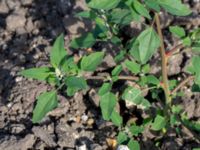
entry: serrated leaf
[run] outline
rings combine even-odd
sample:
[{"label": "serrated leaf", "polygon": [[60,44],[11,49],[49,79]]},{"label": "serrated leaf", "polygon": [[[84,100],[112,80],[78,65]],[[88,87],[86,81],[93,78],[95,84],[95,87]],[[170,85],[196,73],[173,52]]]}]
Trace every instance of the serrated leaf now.
[{"label": "serrated leaf", "polygon": [[134,74],[138,74],[140,72],[141,66],[142,65],[138,64],[134,61],[132,61],[126,60],[124,63],[128,70],[132,72]]},{"label": "serrated leaf", "polygon": [[128,138],[127,134],[123,132],[119,132],[117,136],[117,140],[118,144],[122,144],[122,143],[127,141],[128,139]]},{"label": "serrated leaf", "polygon": [[82,77],[70,76],[71,77],[67,77],[65,81],[66,85],[69,87],[79,89],[86,89],[87,85],[87,84],[86,80]]},{"label": "serrated leaf", "polygon": [[[53,68],[45,67],[41,67],[39,68],[33,68],[24,70],[20,72],[20,74],[28,78],[36,79],[42,81],[46,81],[48,82],[49,80],[49,83],[55,83],[56,79],[55,73]],[[51,80],[48,79],[51,78]]]},{"label": "serrated leaf", "polygon": [[112,93],[109,92],[105,94],[106,95],[101,96],[100,101],[100,106],[102,114],[104,120],[110,120],[112,114],[115,108],[117,101],[116,96]]},{"label": "serrated leaf", "polygon": [[153,123],[152,124],[151,129],[155,131],[159,131],[160,130],[166,126],[166,120],[163,116],[157,115],[156,118],[155,118]]},{"label": "serrated leaf", "polygon": [[128,146],[130,150],[140,150],[140,146],[139,142],[131,139],[128,143]]},{"label": "serrated leaf", "polygon": [[181,16],[186,16],[190,14],[191,14],[191,10],[185,5],[180,1],[182,0],[157,0],[157,1],[160,5],[162,7],[168,12],[174,15]]},{"label": "serrated leaf", "polygon": [[111,121],[112,121],[114,125],[119,126],[121,126],[123,121],[122,117],[120,115],[117,111],[114,110],[112,113],[111,117]]},{"label": "serrated leaf", "polygon": [[82,48],[90,48],[95,44],[96,40],[96,39],[92,33],[87,33],[77,38],[73,39],[70,43],[70,47],[75,49]]},{"label": "serrated leaf", "polygon": [[179,26],[170,26],[169,29],[172,34],[180,38],[185,37],[186,34],[184,28],[183,28]]},{"label": "serrated leaf", "polygon": [[120,0],[91,0],[88,4],[89,7],[96,9],[100,9],[109,10],[113,8],[114,8],[119,4]]},{"label": "serrated leaf", "polygon": [[62,33],[56,40],[53,45],[53,47],[50,53],[50,61],[52,65],[55,68],[59,68],[59,69],[63,66],[60,66],[62,61],[67,57],[67,51],[65,50],[64,43],[64,36]]},{"label": "serrated leaf", "polygon": [[37,123],[41,121],[45,115],[56,107],[57,107],[58,103],[57,98],[56,91],[49,91],[51,92],[46,92],[40,95],[37,99],[37,103],[33,111],[33,115],[32,119],[33,123]]},{"label": "serrated leaf", "polygon": [[149,19],[151,19],[151,16],[149,15],[149,11],[145,8],[143,4],[141,4],[138,0],[134,0],[133,3],[133,5],[136,11],[141,15]]},{"label": "serrated leaf", "polygon": [[104,52],[96,52],[94,53],[93,53],[87,56],[84,56],[81,61],[81,69],[85,71],[95,71],[98,65],[101,64],[102,61],[104,56]]},{"label": "serrated leaf", "polygon": [[102,96],[110,91],[112,87],[112,84],[110,83],[103,83],[103,84],[99,90],[98,93],[98,95]]}]

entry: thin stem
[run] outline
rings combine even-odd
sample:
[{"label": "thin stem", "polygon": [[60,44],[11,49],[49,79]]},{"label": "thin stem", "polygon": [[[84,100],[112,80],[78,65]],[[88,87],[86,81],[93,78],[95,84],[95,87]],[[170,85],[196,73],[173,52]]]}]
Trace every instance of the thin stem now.
[{"label": "thin stem", "polygon": [[[128,80],[135,81],[139,80],[139,78],[134,76],[118,76],[118,79],[121,80]],[[84,78],[88,79],[86,80],[107,80],[108,78],[104,76],[89,76]]]},{"label": "thin stem", "polygon": [[185,85],[190,81],[194,79],[194,76],[190,76],[185,79],[180,83],[179,84],[171,93],[174,94],[178,91]]},{"label": "thin stem", "polygon": [[170,50],[166,52],[166,54],[167,56],[171,56],[173,54],[178,50],[184,47],[184,45],[182,44],[180,44],[176,46]]},{"label": "thin stem", "polygon": [[167,67],[167,57],[166,57],[164,44],[163,35],[161,29],[160,19],[158,13],[155,13],[155,18],[157,29],[157,31],[161,41],[160,51],[162,63],[162,73],[163,87],[165,95],[165,97],[167,105],[171,106],[169,105],[171,105],[171,100],[169,86],[168,80]]}]

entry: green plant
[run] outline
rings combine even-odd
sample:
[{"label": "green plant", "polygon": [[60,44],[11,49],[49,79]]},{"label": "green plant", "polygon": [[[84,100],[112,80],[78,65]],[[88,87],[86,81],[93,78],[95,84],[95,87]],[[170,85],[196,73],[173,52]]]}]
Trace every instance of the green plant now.
[{"label": "green plant", "polygon": [[[169,31],[181,41],[170,50],[166,51],[164,43],[164,39],[161,28],[159,14],[162,9],[173,15],[180,16],[185,16],[191,14],[190,9],[179,0],[96,0],[86,0],[90,9],[77,14],[77,17],[81,17],[86,19],[90,19],[96,24],[92,31],[72,40],[70,46],[74,49],[84,49],[91,48],[97,42],[108,42],[119,47],[121,51],[114,58],[117,64],[107,76],[86,76],[84,72],[94,72],[102,62],[106,54],[102,51],[98,51],[90,53],[84,56],[77,62],[75,62],[73,56],[68,55],[64,47],[64,41],[63,34],[57,38],[53,46],[50,56],[51,67],[45,67],[28,69],[21,72],[23,76],[47,82],[55,87],[55,90],[41,94],[37,99],[37,103],[33,112],[32,123],[38,123],[50,111],[58,105],[57,94],[59,91],[66,92],[68,96],[72,96],[80,90],[89,88],[87,84],[87,80],[100,80],[104,81],[98,92],[100,99],[100,106],[103,118],[108,121],[112,121],[114,125],[118,126],[119,133],[117,137],[118,144],[127,144],[131,150],[136,150],[141,149],[137,140],[137,136],[143,132],[145,128],[149,129],[164,135],[171,126],[179,132],[181,126],[188,128],[195,136],[195,131],[200,132],[200,123],[190,121],[181,106],[174,104],[173,100],[180,94],[179,90],[189,81],[193,80],[194,84],[192,89],[195,93],[200,91],[200,67],[197,66],[200,64],[200,58],[199,54],[200,48],[200,29],[196,29],[188,34],[183,27],[177,26],[170,26]],[[188,77],[177,85],[178,80],[168,80],[168,72],[167,68],[168,58],[180,51],[179,49],[195,51],[191,61],[187,69],[188,73]],[[118,103],[123,100],[140,110],[147,112],[146,117],[142,119],[142,123],[139,123],[130,118],[126,123],[117,107]],[[146,27],[139,35],[128,40],[124,40],[120,33],[124,26],[129,25],[133,20],[142,24]],[[149,73],[150,67],[149,61],[159,48],[161,60],[161,68],[162,72],[160,77]],[[116,95],[112,89],[113,84],[119,80],[130,80],[135,83],[135,86],[128,85],[123,91],[119,91]],[[149,100],[162,104],[161,107],[154,107]],[[156,109],[156,114],[147,113],[150,108]],[[123,77],[124,70],[129,71],[129,75]],[[141,21],[141,18],[145,18],[148,24]],[[150,93],[146,97],[144,93]],[[196,135],[196,140],[200,139]]]}]

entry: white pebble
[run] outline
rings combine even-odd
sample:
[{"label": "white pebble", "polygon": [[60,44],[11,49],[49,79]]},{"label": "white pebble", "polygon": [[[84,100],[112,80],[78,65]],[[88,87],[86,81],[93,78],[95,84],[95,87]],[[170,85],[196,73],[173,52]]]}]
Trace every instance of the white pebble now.
[{"label": "white pebble", "polygon": [[123,145],[119,145],[117,148],[117,150],[131,150],[127,147],[129,146]]}]

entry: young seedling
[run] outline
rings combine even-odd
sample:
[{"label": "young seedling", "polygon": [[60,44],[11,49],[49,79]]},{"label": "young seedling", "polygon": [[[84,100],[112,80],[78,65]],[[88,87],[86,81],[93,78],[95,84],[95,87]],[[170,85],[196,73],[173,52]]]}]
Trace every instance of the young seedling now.
[{"label": "young seedling", "polygon": [[[161,26],[159,14],[161,11],[165,11],[174,16],[186,16],[191,14],[191,10],[179,0],[90,0],[86,0],[89,10],[78,13],[76,17],[81,17],[86,19],[90,19],[96,24],[92,31],[72,40],[70,46],[73,49],[92,49],[92,53],[88,53],[75,63],[73,56],[68,55],[64,47],[64,36],[62,33],[56,40],[50,54],[50,59],[51,67],[43,67],[24,70],[20,73],[25,77],[45,81],[55,87],[54,90],[43,93],[37,98],[37,103],[34,109],[32,119],[33,123],[39,123],[44,118],[47,113],[57,107],[58,103],[57,94],[61,91],[65,91],[68,96],[73,96],[76,92],[90,87],[87,84],[87,80],[101,80],[104,82],[99,89],[98,93],[100,97],[100,106],[103,119],[113,122],[118,128],[119,133],[116,138],[119,145],[127,145],[130,150],[140,150],[140,141],[138,136],[146,129],[152,130],[163,135],[167,132],[169,128],[174,128],[179,134],[181,126],[189,130],[194,135],[194,139],[199,143],[199,138],[195,132],[200,132],[200,123],[189,120],[183,108],[179,105],[175,105],[174,101],[179,94],[179,90],[190,81],[194,82],[192,89],[195,93],[200,91],[200,58],[199,54],[200,50],[200,28],[196,29],[189,33],[182,27],[178,26],[171,26],[167,29],[172,35],[180,39],[180,42],[175,45],[172,49],[167,51],[164,43],[164,39]],[[183,50],[187,49],[193,51],[195,55],[191,58],[191,62],[187,69],[187,77],[176,86],[176,80],[169,80],[167,67],[169,58],[179,52],[180,49]],[[84,72],[94,72],[102,62],[106,53],[103,51],[96,51],[92,48],[95,43],[100,41],[112,43],[122,50],[113,57],[117,64],[107,76],[86,76]],[[146,27],[138,36],[125,40],[121,34],[122,28],[128,25],[133,21],[140,22]],[[126,102],[126,111],[134,107],[138,110],[142,110],[147,113],[139,124],[130,114],[128,121],[123,118],[125,110],[119,109],[122,100]],[[157,51],[159,50],[161,61],[161,75],[159,76],[148,73],[151,67],[149,62]],[[134,85],[128,85],[122,92],[120,87],[117,95],[111,87],[119,80],[130,81],[134,82]],[[152,114],[147,111],[153,108],[157,114]],[[156,107],[151,104],[157,102],[162,107]],[[142,18],[145,18],[147,23],[142,22]],[[128,76],[121,75],[128,71]]]}]

